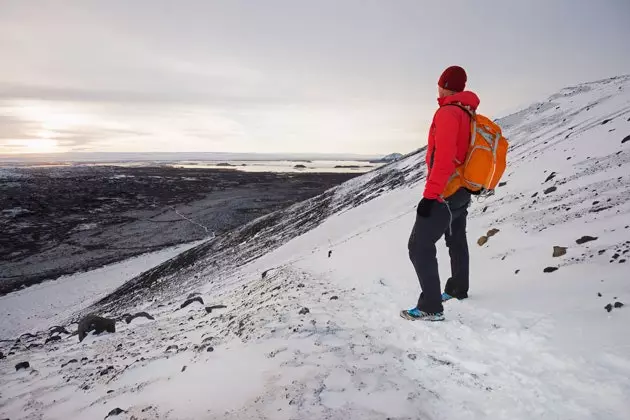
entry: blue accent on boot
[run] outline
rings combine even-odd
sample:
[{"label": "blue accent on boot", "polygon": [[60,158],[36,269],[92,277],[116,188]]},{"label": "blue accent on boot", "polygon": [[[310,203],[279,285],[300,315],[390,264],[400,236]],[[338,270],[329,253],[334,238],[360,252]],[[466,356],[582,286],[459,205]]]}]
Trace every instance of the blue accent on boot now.
[{"label": "blue accent on boot", "polygon": [[441,296],[442,302],[445,302],[454,298],[455,297],[448,294],[449,293],[443,292]]},{"label": "blue accent on boot", "polygon": [[406,319],[412,320],[435,321],[441,321],[445,320],[443,312],[429,313],[420,310],[416,308],[411,309],[402,311],[401,316]]}]

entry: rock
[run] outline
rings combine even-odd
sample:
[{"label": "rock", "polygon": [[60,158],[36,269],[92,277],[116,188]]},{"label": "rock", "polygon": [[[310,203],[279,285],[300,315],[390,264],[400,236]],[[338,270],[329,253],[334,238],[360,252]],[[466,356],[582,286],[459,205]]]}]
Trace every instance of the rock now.
[{"label": "rock", "polygon": [[52,326],[49,332],[49,335],[55,334],[55,333],[59,334],[63,333],[64,334],[69,334],[71,333],[67,331],[65,327],[61,326],[54,326],[53,328]]},{"label": "rock", "polygon": [[89,332],[93,331],[97,334],[104,332],[115,333],[115,320],[102,317],[91,314],[86,316],[79,322],[78,326],[78,330],[79,342],[83,341]]},{"label": "rock", "polygon": [[197,296],[197,297],[190,298],[185,301],[185,302],[181,304],[180,309],[182,309],[195,302],[199,302],[200,304],[204,305],[203,299],[201,297]]},{"label": "rock", "polygon": [[103,376],[108,374],[115,369],[114,368],[113,366],[107,366],[107,367],[98,373],[100,374],[98,375]]},{"label": "rock", "polygon": [[15,370],[18,371],[22,369],[27,369],[30,367],[30,363],[26,361],[22,362],[21,362],[15,365]]},{"label": "rock", "polygon": [[339,299],[338,296],[334,295],[335,296],[331,296],[330,299],[331,300],[337,300]]},{"label": "rock", "polygon": [[78,360],[76,359],[72,359],[67,362],[62,364],[61,367],[62,368],[63,368],[68,365],[74,363],[78,363]]},{"label": "rock", "polygon": [[577,245],[578,244],[583,244],[592,241],[594,241],[598,239],[598,237],[594,237],[586,235],[576,240]]},{"label": "rock", "polygon": [[303,288],[305,287],[304,283],[300,283],[296,286],[299,288]]},{"label": "rock", "polygon": [[556,174],[556,172],[552,172],[545,180],[543,183],[545,183],[555,178]]},{"label": "rock", "polygon": [[482,236],[477,240],[477,244],[480,246],[482,246],[488,242],[488,237],[486,236]]},{"label": "rock", "polygon": [[604,125],[613,120],[611,119],[604,119],[601,124],[602,125]]},{"label": "rock", "polygon": [[498,185],[498,187],[502,187],[508,184],[506,183],[508,182],[500,182]]},{"label": "rock", "polygon": [[482,213],[485,213],[487,211],[488,207],[489,206],[485,206],[482,210]]},{"label": "rock", "polygon": [[548,188],[543,191],[544,193],[545,194],[549,194],[557,190],[557,187],[553,186]]},{"label": "rock", "polygon": [[0,351],[0,360],[5,359],[3,358],[7,358],[6,357],[2,351]]},{"label": "rock", "polygon": [[328,258],[331,258],[332,254],[332,250],[329,250],[328,253]]},{"label": "rock", "polygon": [[500,232],[500,230],[495,228],[493,228],[489,230],[486,235],[488,238],[494,236],[498,233]]},{"label": "rock", "polygon": [[185,365],[184,365],[181,370],[181,372],[184,372],[186,370],[187,366]]},{"label": "rock", "polygon": [[311,311],[307,308],[306,307],[302,308],[299,312],[300,315],[304,315],[309,313]]},{"label": "rock", "polygon": [[50,342],[60,341],[61,340],[61,336],[57,335],[56,336],[52,336],[46,339],[44,344],[46,344]]},{"label": "rock", "polygon": [[615,302],[614,304],[614,308],[620,308],[624,306],[624,304],[623,303],[618,301],[619,302]]},{"label": "rock", "polygon": [[542,271],[545,273],[551,273],[558,270],[558,267],[547,267]]},{"label": "rock", "polygon": [[623,144],[630,141],[630,135],[626,136],[623,140],[622,138],[621,144]]},{"label": "rock", "polygon": [[221,309],[228,308],[224,305],[212,305],[214,306],[209,306],[205,308],[205,309],[207,313],[211,313],[213,310],[217,309]]},{"label": "rock", "polygon": [[602,294],[599,292],[597,293],[598,297],[602,297]]},{"label": "rock", "polygon": [[215,349],[211,346],[210,346],[205,350],[208,352],[213,352],[214,350]]},{"label": "rock", "polygon": [[197,296],[199,296],[201,295],[197,292],[192,292],[194,293],[190,293],[187,297],[187,299],[191,299]]},{"label": "rock", "polygon": [[554,246],[553,249],[553,257],[559,257],[565,255],[567,250],[567,247],[558,246]]},{"label": "rock", "polygon": [[178,350],[178,346],[176,345],[170,345],[166,348],[165,352],[177,352]]},{"label": "rock", "polygon": [[607,311],[607,312],[611,312],[613,308],[613,305],[609,303],[609,304],[606,305],[605,308]]},{"label": "rock", "polygon": [[531,198],[535,198],[538,194],[538,192],[535,192],[531,197]]},{"label": "rock", "polygon": [[262,279],[265,279],[267,276],[269,270],[267,270],[263,272],[262,275]]},{"label": "rock", "polygon": [[412,353],[410,354],[408,354],[407,357],[411,360],[415,360],[417,359],[417,355]]},{"label": "rock", "polygon": [[137,318],[139,317],[143,317],[150,320],[154,320],[155,318],[146,312],[139,312],[133,315],[129,315],[124,319],[127,324],[129,324],[132,320]]},{"label": "rock", "polygon": [[111,416],[117,416],[121,414],[126,412],[126,411],[121,409],[121,408],[118,407],[113,409],[107,414],[108,415],[104,418],[107,418]]},{"label": "rock", "polygon": [[520,271],[520,269],[516,269],[518,270],[515,270],[515,274],[518,274]]}]

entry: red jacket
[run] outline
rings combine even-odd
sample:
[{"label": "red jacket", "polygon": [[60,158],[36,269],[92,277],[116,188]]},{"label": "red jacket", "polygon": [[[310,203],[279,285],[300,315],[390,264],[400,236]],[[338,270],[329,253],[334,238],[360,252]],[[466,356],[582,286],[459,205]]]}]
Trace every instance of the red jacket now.
[{"label": "red jacket", "polygon": [[467,153],[471,134],[470,115],[462,109],[456,106],[446,106],[444,105],[455,103],[468,107],[472,110],[476,110],[480,101],[475,92],[465,91],[453,95],[437,99],[440,107],[434,115],[429,134],[426,160],[428,173],[427,180],[423,196],[428,199],[439,199],[445,188],[458,163],[464,161]]}]

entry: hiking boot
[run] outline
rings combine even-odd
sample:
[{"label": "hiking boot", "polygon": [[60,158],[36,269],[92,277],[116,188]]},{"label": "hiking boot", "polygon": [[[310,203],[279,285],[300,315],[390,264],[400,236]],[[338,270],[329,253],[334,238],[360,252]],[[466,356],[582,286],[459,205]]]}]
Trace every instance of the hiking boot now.
[{"label": "hiking boot", "polygon": [[443,312],[429,313],[421,311],[416,308],[411,308],[413,309],[405,310],[401,311],[400,316],[405,319],[415,321],[415,320],[430,321],[443,321],[445,318]]}]

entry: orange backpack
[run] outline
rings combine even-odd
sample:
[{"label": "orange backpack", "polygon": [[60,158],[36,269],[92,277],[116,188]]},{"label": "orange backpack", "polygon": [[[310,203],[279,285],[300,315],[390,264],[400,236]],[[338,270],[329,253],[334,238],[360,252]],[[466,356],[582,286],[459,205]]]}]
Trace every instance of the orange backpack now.
[{"label": "orange backpack", "polygon": [[508,146],[507,139],[503,137],[501,129],[498,125],[486,117],[457,104],[450,104],[459,107],[471,115],[471,138],[465,161],[459,162],[455,172],[451,177],[442,195],[445,199],[463,187],[474,193],[481,193],[487,190],[493,190],[498,184],[506,168],[506,161]]}]

